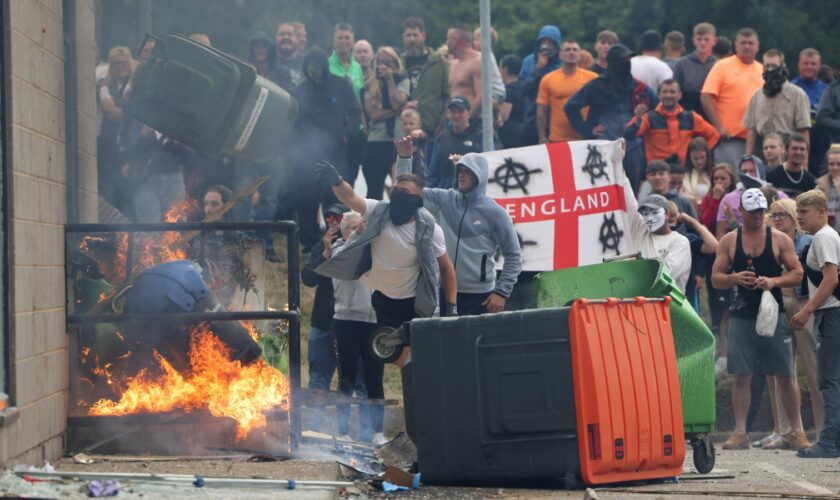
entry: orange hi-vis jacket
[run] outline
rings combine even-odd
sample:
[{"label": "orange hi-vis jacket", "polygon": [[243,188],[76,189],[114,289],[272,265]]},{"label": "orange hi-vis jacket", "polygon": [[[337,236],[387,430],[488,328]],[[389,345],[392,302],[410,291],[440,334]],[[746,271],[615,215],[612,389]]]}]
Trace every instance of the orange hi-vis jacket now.
[{"label": "orange hi-vis jacket", "polygon": [[705,138],[710,149],[714,148],[718,142],[720,137],[716,129],[699,114],[689,110],[685,110],[678,104],[672,111],[666,111],[661,102],[655,109],[644,114],[641,118],[635,117],[625,126],[624,138],[629,139],[639,137],[643,139],[646,156],[646,160],[648,164],[654,160],[664,160],[676,154],[681,164],[685,162],[687,146],[693,137],[700,136]]}]

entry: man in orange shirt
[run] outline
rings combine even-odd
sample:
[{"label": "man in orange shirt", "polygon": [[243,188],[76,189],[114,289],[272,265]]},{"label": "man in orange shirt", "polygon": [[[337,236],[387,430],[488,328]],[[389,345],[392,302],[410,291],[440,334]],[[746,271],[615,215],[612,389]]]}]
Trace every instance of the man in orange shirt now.
[{"label": "man in orange shirt", "polygon": [[575,40],[567,39],[562,42],[560,50],[561,67],[545,76],[540,83],[537,101],[536,125],[540,143],[577,140],[582,138],[570,124],[563,108],[568,99],[588,82],[597,78],[597,73],[578,67],[581,55],[579,44]]},{"label": "man in orange shirt", "polygon": [[660,104],[653,110],[649,110],[646,104],[637,104],[634,109],[635,116],[626,126],[624,136],[627,141],[640,136],[644,141],[646,160],[649,166],[654,160],[665,160],[674,155],[678,156],[680,164],[684,164],[688,145],[694,136],[704,137],[711,149],[715,147],[720,137],[715,128],[694,111],[684,110],[679,104],[682,94],[679,83],[673,79],[667,79],[660,84],[659,93]]},{"label": "man in orange shirt", "polygon": [[743,28],[737,32],[735,39],[735,56],[719,60],[711,69],[703,86],[700,99],[706,116],[719,132],[721,139],[715,151],[715,163],[726,162],[735,166],[744,153],[748,131],[743,124],[743,119],[753,94],[763,87],[763,65],[755,60],[759,47],[758,34],[751,28]]}]

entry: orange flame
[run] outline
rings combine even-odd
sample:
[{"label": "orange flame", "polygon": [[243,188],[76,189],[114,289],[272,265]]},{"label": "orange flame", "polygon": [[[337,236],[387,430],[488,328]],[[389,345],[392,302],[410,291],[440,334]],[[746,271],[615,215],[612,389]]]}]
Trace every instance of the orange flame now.
[{"label": "orange flame", "polygon": [[154,378],[144,369],[128,382],[127,386],[117,402],[105,399],[98,401],[90,407],[90,415],[121,415],[145,412],[166,412],[178,409],[188,412],[198,408],[207,408],[212,415],[233,418],[237,423],[237,439],[244,439],[251,430],[266,426],[266,411],[288,406],[289,385],[285,376],[278,370],[270,366],[262,359],[252,364],[243,366],[240,361],[231,361],[229,351],[209,329],[208,324],[201,324],[191,332],[191,346],[189,355],[191,369],[188,374],[179,373],[159,354],[155,352],[155,358],[163,373],[160,377]]}]

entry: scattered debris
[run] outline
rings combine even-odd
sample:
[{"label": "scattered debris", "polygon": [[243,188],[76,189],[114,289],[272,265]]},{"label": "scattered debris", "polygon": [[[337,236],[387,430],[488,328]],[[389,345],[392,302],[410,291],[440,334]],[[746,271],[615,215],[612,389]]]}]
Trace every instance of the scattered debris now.
[{"label": "scattered debris", "polygon": [[75,455],[74,454],[73,459],[75,463],[87,465],[96,462],[87,455],[83,453],[79,453]]},{"label": "scattered debris", "polygon": [[87,485],[87,495],[90,497],[105,497],[116,496],[119,492],[119,482],[115,480],[92,480]]},{"label": "scattered debris", "polygon": [[591,488],[587,488],[585,491],[583,496],[583,500],[598,500],[598,496],[595,490]]}]

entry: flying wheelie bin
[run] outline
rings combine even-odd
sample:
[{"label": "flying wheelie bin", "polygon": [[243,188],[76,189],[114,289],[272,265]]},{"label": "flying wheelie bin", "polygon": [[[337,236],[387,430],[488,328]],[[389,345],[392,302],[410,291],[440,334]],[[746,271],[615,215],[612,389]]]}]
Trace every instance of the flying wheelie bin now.
[{"label": "flying wheelie bin", "polygon": [[620,260],[542,273],[536,277],[538,307],[544,308],[564,306],[580,298],[592,299],[646,297],[671,297],[670,314],[677,359],[682,400],[685,436],[692,446],[695,466],[700,473],[709,473],[714,466],[714,448],[709,435],[715,429],[715,387],[714,358],[715,340],[712,333],[677,287],[663,263],[655,259],[636,259],[632,260]]},{"label": "flying wheelie bin", "polygon": [[270,81],[257,75],[256,70],[252,65],[216,49],[196,42],[179,34],[170,33],[159,37],[152,37],[156,43],[149,60],[138,67],[131,84],[127,108],[129,115],[170,138],[185,144],[211,156],[222,153],[259,163],[271,162],[288,142],[284,138],[295,122],[298,110],[298,102],[285,91]]}]

